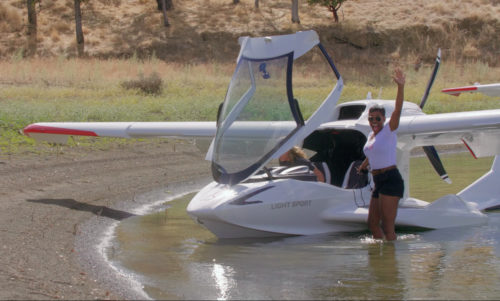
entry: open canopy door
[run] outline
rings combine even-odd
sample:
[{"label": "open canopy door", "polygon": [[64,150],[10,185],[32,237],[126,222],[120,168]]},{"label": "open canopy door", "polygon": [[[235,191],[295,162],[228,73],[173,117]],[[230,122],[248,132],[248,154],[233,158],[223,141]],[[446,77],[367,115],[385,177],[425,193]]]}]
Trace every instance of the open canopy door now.
[{"label": "open canopy door", "polygon": [[[317,35],[313,30],[290,35],[259,38],[244,38],[240,41],[242,45],[237,65],[218,119],[218,126],[212,152],[212,173],[216,182],[233,185],[241,182],[262,168],[268,161],[297,144],[324,122],[328,122],[342,90],[342,81],[333,63],[319,42]],[[293,61],[314,47],[318,46],[330,65],[337,83],[329,95],[319,106],[307,121],[303,119],[299,104],[293,95],[292,82]]]}]

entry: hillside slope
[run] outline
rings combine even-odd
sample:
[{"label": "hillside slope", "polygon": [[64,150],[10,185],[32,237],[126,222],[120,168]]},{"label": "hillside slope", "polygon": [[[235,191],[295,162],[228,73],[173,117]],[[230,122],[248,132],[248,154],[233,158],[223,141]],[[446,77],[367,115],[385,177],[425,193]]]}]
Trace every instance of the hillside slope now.
[{"label": "hillside slope", "polygon": [[[430,61],[440,46],[446,58],[458,61],[479,59],[495,66],[500,58],[500,3],[496,0],[450,0],[442,1],[420,0],[350,0],[345,3],[340,12],[340,22],[335,25],[331,14],[326,8],[309,6],[305,0],[300,0],[300,24],[291,24],[290,0],[261,0],[259,9],[254,9],[254,0],[241,0],[239,5],[234,5],[231,0],[204,0],[174,1],[175,9],[168,12],[171,26],[167,28],[162,25],[162,14],[157,9],[155,0],[89,0],[82,5],[86,55],[99,57],[146,56],[154,55],[169,61],[225,61],[234,59],[239,48],[237,37],[244,35],[258,36],[314,29],[319,32],[322,42],[337,56],[344,60],[362,63],[370,63],[379,60],[403,58],[407,60]],[[73,0],[43,0],[38,8],[38,56],[76,56],[74,25]],[[27,13],[25,1],[13,0],[3,0],[0,4],[0,57],[20,56],[27,45]]]}]

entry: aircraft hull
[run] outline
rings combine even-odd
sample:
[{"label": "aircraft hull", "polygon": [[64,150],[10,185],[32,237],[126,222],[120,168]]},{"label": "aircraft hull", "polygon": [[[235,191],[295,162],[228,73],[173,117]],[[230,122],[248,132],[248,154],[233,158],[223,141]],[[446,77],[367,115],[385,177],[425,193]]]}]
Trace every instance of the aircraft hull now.
[{"label": "aircraft hull", "polygon": [[[220,238],[269,237],[291,235],[312,235],[345,232],[355,232],[368,230],[367,225],[368,208],[371,191],[370,186],[360,189],[343,189],[332,185],[316,182],[285,179],[281,180],[252,183],[244,183],[232,186],[220,184],[213,182],[202,189],[192,200],[187,208],[188,214],[195,220]],[[481,225],[487,222],[487,216],[455,195],[448,195],[431,203],[414,199],[408,199],[400,202],[396,226],[413,227],[427,229],[436,229],[461,226]]]}]

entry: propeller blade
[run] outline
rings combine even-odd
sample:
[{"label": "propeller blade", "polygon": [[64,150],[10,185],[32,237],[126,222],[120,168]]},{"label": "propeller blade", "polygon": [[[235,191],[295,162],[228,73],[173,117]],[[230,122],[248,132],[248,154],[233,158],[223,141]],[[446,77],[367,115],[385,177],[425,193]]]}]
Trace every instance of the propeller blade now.
[{"label": "propeller blade", "polygon": [[[449,184],[453,183],[452,182],[444,168],[444,167],[434,146],[424,146],[423,149],[434,168],[441,178],[442,179]],[[438,51],[433,70],[420,104],[420,108],[423,109],[428,97],[433,84],[438,72],[441,61],[441,49],[438,49]]]},{"label": "propeller blade", "polygon": [[435,170],[438,173],[442,180],[443,180],[449,184],[453,183],[452,182],[450,178],[449,178],[447,174],[436,150],[434,146],[424,146],[423,149],[429,159]]},{"label": "propeller blade", "polygon": [[421,100],[420,107],[422,110],[426,102],[435,79],[441,62],[441,50],[439,47],[435,63],[431,76],[426,88],[425,92]]}]

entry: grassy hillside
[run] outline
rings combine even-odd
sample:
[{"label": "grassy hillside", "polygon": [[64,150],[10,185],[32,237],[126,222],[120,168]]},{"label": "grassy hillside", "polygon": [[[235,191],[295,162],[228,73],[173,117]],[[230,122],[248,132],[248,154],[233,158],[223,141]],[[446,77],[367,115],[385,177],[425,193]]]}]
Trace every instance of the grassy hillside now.
[{"label": "grassy hillside", "polygon": [[[231,0],[204,0],[174,1],[175,9],[168,12],[171,26],[167,28],[162,25],[162,14],[156,9],[156,0],[87,0],[82,6],[86,54],[93,57],[154,56],[168,61],[197,62],[234,60],[238,50],[237,37],[243,35],[265,35],[311,29],[317,30],[323,42],[334,55],[336,60],[368,64],[380,61],[403,60],[418,66],[422,61],[429,62],[439,46],[443,49],[443,58],[459,62],[480,60],[496,67],[500,57],[500,3],[496,0],[445,0],[441,1],[421,0],[348,0],[339,12],[340,22],[336,25],[331,14],[325,7],[310,7],[305,0],[300,0],[299,13],[301,24],[291,24],[290,0],[260,0],[260,9],[254,9],[254,0],[241,0],[239,5],[233,5]],[[73,0],[43,0],[38,8],[38,56],[72,56],[76,55],[73,13]],[[8,58],[21,55],[26,47],[27,15],[26,2],[18,0],[1,0],[0,8],[0,57]]]}]

